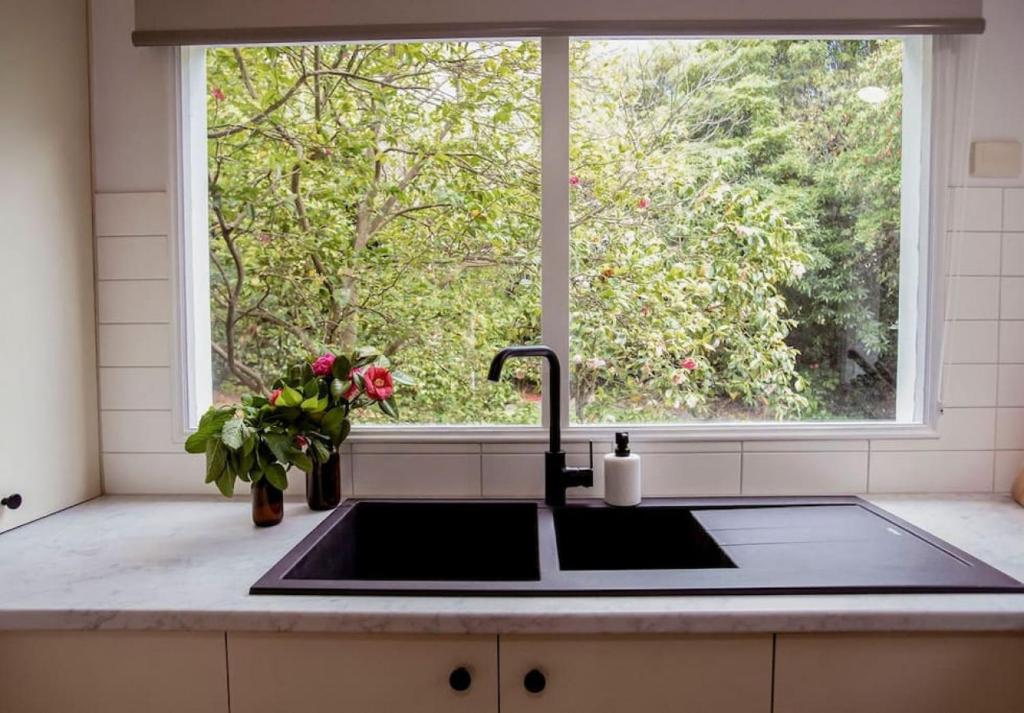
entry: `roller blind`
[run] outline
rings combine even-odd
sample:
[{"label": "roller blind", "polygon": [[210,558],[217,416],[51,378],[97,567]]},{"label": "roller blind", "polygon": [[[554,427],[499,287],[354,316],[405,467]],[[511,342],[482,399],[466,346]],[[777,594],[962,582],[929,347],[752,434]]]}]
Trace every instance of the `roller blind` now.
[{"label": "roller blind", "polygon": [[515,37],[558,35],[590,36],[758,34],[809,35],[832,34],[962,34],[983,32],[982,0],[488,0],[174,0],[135,0],[135,30],[132,37],[136,45],[172,45],[404,39]]}]

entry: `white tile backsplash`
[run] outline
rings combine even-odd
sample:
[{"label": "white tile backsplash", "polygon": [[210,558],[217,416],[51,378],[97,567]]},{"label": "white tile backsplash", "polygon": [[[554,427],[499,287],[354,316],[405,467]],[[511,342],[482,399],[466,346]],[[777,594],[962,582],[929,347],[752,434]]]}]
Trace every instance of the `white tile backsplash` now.
[{"label": "white tile backsplash", "polygon": [[170,366],[170,327],[166,324],[125,325],[119,324],[102,324],[97,326],[99,361],[99,367],[119,366]]},{"label": "white tile backsplash", "polygon": [[960,188],[953,191],[954,199],[951,203],[952,211],[949,224],[953,230],[972,231],[998,231],[1002,229],[1003,199],[1003,190],[996,188]]},{"label": "white tile backsplash", "polygon": [[133,236],[129,237],[101,237],[96,239],[97,253],[97,279],[102,280],[143,279],[167,279],[170,275],[170,257],[167,238],[163,236],[152,236],[144,237]]},{"label": "white tile backsplash", "polygon": [[741,491],[741,453],[662,453],[642,456],[642,492],[645,497],[686,497],[739,495]]},{"label": "white tile backsplash", "polygon": [[998,362],[999,340],[999,322],[994,321],[960,321],[947,323],[946,334],[948,341],[945,358],[948,362],[953,364],[980,363],[992,364]]},{"label": "white tile backsplash", "polygon": [[876,440],[871,443],[872,451],[947,451],[970,450],[992,450],[995,439],[996,423],[996,408],[946,408],[937,423],[939,437],[935,439],[926,438],[910,439]]},{"label": "white tile backsplash", "polygon": [[1003,234],[1002,244],[1001,274],[1005,276],[1024,276],[1024,232],[1012,232]]},{"label": "white tile backsplash", "polygon": [[1005,191],[1003,206],[1003,229],[1007,231],[1017,231],[1024,232],[1024,188],[1012,188]]},{"label": "white tile backsplash", "polygon": [[998,367],[993,365],[957,364],[947,366],[943,376],[944,387],[941,393],[941,398],[944,405],[950,407],[970,407],[995,406],[997,398],[997,385]]},{"label": "white tile backsplash", "polygon": [[957,233],[952,236],[949,259],[947,261],[946,270],[949,275],[977,276],[1000,275],[1001,236],[997,233],[969,233]]},{"label": "white tile backsplash", "polygon": [[442,498],[479,497],[481,493],[481,454],[370,454],[353,452],[354,493],[358,497],[411,497]]},{"label": "white tile backsplash", "polygon": [[1016,451],[1000,451],[995,453],[995,467],[994,490],[998,492],[1009,492],[1018,475],[1024,471],[1024,450]]},{"label": "white tile backsplash", "polygon": [[1024,450],[1024,408],[999,408],[997,412],[996,437],[996,449]]},{"label": "white tile backsplash", "polygon": [[97,289],[98,319],[100,324],[119,323],[169,323],[171,314],[171,292],[169,280],[121,280],[119,281],[97,281]]},{"label": "white tile backsplash", "polygon": [[867,451],[869,447],[868,441],[863,440],[763,440],[761,441],[746,441],[743,445],[743,452],[816,452],[845,451],[854,452]]},{"label": "white tile backsplash", "polygon": [[1024,406],[1024,364],[1008,364],[999,366],[999,391],[998,406]]},{"label": "white tile backsplash", "polygon": [[998,362],[1003,363],[1024,363],[1024,321],[1001,321],[999,325],[999,355]]},{"label": "white tile backsplash", "polygon": [[1001,307],[1000,317],[1004,320],[1024,320],[1024,277],[1004,277],[1001,281],[1001,293],[1000,297]]},{"label": "white tile backsplash", "polygon": [[949,280],[949,296],[951,300],[949,311],[950,318],[954,320],[993,320],[999,318],[1000,283],[999,277],[954,277]]},{"label": "white tile backsplash", "polygon": [[796,494],[815,495],[864,493],[867,489],[868,452],[778,453],[743,453],[742,491],[744,495],[785,495]]},{"label": "white tile backsplash", "polygon": [[928,492],[987,492],[992,490],[994,457],[994,451],[898,452],[884,452],[872,451],[870,465],[870,491],[875,493]]}]

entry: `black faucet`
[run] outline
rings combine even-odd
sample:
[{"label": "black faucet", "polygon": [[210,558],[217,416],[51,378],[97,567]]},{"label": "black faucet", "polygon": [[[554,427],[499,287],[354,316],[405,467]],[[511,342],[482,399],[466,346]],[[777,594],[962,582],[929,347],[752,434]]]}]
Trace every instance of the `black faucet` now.
[{"label": "black faucet", "polygon": [[545,455],[545,503],[550,506],[564,506],[566,502],[566,489],[570,487],[593,487],[593,457],[591,445],[591,463],[589,468],[566,466],[566,453],[561,449],[560,416],[561,369],[557,355],[550,347],[543,345],[534,346],[510,346],[498,352],[491,362],[488,379],[493,382],[499,381],[504,363],[510,357],[545,357],[549,365],[549,393],[545,395],[550,406],[549,422],[550,436],[549,448]]}]

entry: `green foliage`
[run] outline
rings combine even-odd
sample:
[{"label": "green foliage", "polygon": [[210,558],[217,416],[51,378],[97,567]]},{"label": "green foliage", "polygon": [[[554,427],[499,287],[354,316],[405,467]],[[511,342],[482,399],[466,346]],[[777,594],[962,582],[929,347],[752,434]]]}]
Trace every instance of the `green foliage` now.
[{"label": "green foliage", "polygon": [[[573,42],[572,47],[571,384],[574,413],[578,421],[674,421],[693,418],[889,418],[894,412],[899,262],[902,44],[898,41],[710,40],[647,43]],[[539,42],[440,43],[220,49],[208,51],[211,281],[216,377],[221,400],[245,390],[269,394],[276,373],[333,343],[352,354],[312,386],[308,360],[282,380],[277,404],[314,436],[311,457],[343,440],[350,425],[343,403],[351,366],[400,358],[409,376],[393,371],[396,383],[412,382],[399,413],[393,401],[380,401],[365,417],[431,423],[538,423],[540,374],[525,362],[497,386],[484,381],[488,359],[501,346],[540,340]],[[856,97],[862,86],[883,86],[890,96],[877,106]],[[384,345],[380,355],[358,355],[353,345],[369,341]]]}]

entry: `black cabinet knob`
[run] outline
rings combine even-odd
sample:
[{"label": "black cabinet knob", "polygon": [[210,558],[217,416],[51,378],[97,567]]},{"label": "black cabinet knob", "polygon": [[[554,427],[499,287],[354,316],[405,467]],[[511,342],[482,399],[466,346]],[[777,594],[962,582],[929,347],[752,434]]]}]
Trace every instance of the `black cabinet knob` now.
[{"label": "black cabinet knob", "polygon": [[529,692],[535,694],[542,692],[546,686],[546,677],[540,670],[532,669],[524,676],[523,683],[525,689]]},{"label": "black cabinet knob", "polygon": [[13,494],[0,500],[0,506],[5,506],[12,510],[18,509],[22,503],[22,496],[19,494]]},{"label": "black cabinet knob", "polygon": [[464,667],[458,667],[451,672],[449,676],[449,685],[454,691],[463,692],[469,689],[472,682],[472,678],[468,669]]}]

